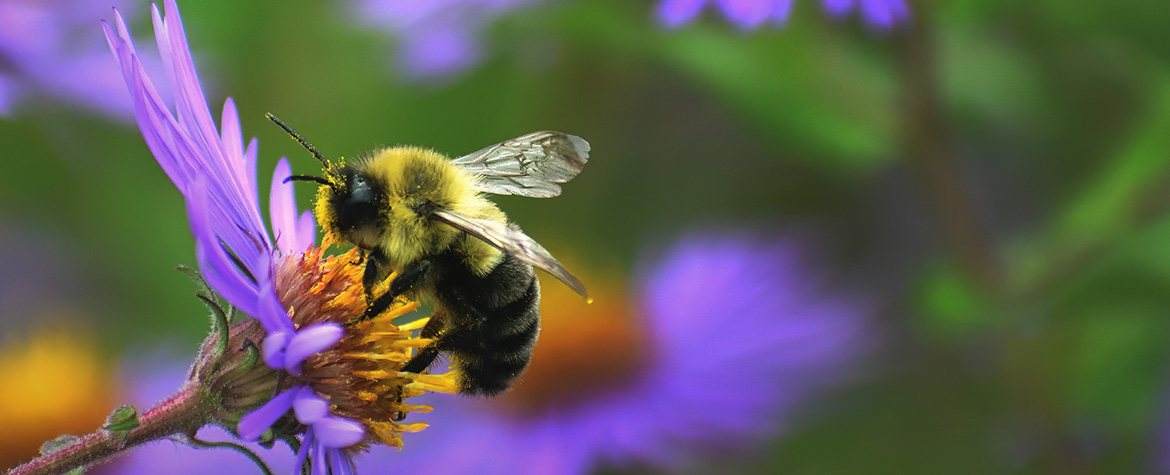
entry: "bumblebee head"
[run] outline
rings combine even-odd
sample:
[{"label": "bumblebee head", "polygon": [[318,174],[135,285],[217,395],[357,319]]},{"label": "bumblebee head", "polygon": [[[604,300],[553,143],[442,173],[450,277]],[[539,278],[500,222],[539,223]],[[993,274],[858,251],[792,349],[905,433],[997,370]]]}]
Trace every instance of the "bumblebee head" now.
[{"label": "bumblebee head", "polygon": [[322,165],[323,176],[301,175],[290,175],[285,181],[308,181],[320,184],[315,202],[315,214],[318,221],[327,232],[335,233],[347,240],[364,247],[371,247],[374,237],[368,235],[377,231],[379,206],[385,203],[384,194],[374,187],[368,176],[353,167],[346,166],[343,162],[335,164],[326,159],[315,147],[292,129],[269,112],[265,116],[284,130],[311,153]]},{"label": "bumblebee head", "polygon": [[445,156],[430,150],[416,147],[396,147],[381,149],[366,157],[347,163],[340,161],[333,163],[326,159],[307,141],[273,115],[267,114],[268,118],[287,132],[323,164],[322,176],[292,175],[285,181],[310,181],[320,184],[314,204],[315,217],[324,230],[365,249],[380,249],[396,262],[410,262],[417,257],[431,254],[449,246],[459,233],[456,229],[433,219],[432,212],[438,209],[467,211],[469,207],[492,207],[479,197],[472,185],[474,178],[460,168],[453,166]]}]

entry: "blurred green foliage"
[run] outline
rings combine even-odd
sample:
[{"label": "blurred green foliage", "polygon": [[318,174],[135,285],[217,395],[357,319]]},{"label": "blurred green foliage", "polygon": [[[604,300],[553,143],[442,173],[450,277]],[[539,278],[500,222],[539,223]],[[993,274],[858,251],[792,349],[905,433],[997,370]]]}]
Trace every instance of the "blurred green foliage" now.
[{"label": "blurred green foliage", "polygon": [[[798,3],[789,27],[741,33],[713,17],[678,31],[666,32],[651,22],[649,1],[595,0],[552,2],[509,15],[489,28],[485,63],[443,84],[411,84],[392,72],[390,40],[355,27],[333,2],[183,2],[184,21],[214,111],[228,93],[237,100],[245,135],[260,137],[260,183],[282,155],[301,173],[317,169],[316,163],[262,116],[273,111],[329,155],[354,156],[381,144],[420,143],[454,156],[534,129],[562,129],[590,139],[594,150],[588,170],[555,201],[500,198],[501,206],[533,236],[569,253],[628,263],[678,232],[708,226],[823,229],[827,257],[842,282],[872,293],[881,304],[879,336],[885,344],[866,381],[821,404],[769,454],[745,463],[742,469],[794,473],[1129,473],[1148,469],[1166,448],[1154,436],[1165,422],[1167,345],[1170,332],[1170,66],[1169,2],[958,1],[916,3],[914,27],[930,32],[932,57],[912,59],[906,32],[874,34],[852,21],[827,21],[812,1]],[[55,289],[63,298],[84,295],[76,310],[97,320],[111,356],[165,342],[192,349],[207,327],[189,279],[168,269],[194,260],[181,198],[157,166],[133,126],[47,104],[0,126],[5,182],[0,188],[0,230],[59,236],[71,244],[67,264],[89,287]],[[905,65],[915,60],[934,68],[939,96],[930,99],[947,125],[945,141],[952,159],[969,206],[961,210],[987,234],[981,242],[1002,272],[993,288],[982,287],[956,262],[935,197],[929,195],[905,132],[909,100],[927,92],[906,88]],[[149,25],[141,21],[131,27],[145,46]],[[311,192],[302,188],[298,201],[305,207]]]}]

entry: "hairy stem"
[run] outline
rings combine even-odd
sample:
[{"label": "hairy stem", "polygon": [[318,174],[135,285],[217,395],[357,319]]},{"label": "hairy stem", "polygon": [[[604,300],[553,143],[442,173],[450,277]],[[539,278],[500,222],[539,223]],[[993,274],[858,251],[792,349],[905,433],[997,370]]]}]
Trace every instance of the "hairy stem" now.
[{"label": "hairy stem", "polygon": [[79,438],[71,445],[41,456],[8,471],[7,475],[47,475],[64,473],[77,468],[91,466],[105,461],[117,454],[143,443],[176,435],[192,433],[210,421],[211,414],[205,393],[197,384],[189,382],[176,393],[138,416],[138,426],[128,431],[117,432],[103,428]]}]

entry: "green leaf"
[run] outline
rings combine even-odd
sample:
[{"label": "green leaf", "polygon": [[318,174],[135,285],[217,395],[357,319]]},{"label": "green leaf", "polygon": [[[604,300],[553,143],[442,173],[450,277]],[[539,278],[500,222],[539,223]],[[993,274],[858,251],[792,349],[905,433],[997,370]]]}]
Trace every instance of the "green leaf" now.
[{"label": "green leaf", "polygon": [[42,444],[40,448],[40,453],[43,455],[47,455],[53,453],[70,446],[77,442],[79,438],[75,435],[66,434],[57,437]]},{"label": "green leaf", "polygon": [[123,405],[114,410],[107,418],[103,428],[110,431],[117,432],[127,432],[136,428],[139,426],[138,413],[137,409],[130,405]]},{"label": "green leaf", "polygon": [[1157,87],[1150,93],[1148,115],[1137,122],[1139,126],[1117,152],[1105,160],[1106,166],[1097,181],[1089,186],[1061,217],[1056,228],[1057,238],[1064,242],[1085,245],[1106,240],[1133,226],[1142,215],[1152,191],[1170,177],[1170,95],[1170,77],[1163,77]]}]

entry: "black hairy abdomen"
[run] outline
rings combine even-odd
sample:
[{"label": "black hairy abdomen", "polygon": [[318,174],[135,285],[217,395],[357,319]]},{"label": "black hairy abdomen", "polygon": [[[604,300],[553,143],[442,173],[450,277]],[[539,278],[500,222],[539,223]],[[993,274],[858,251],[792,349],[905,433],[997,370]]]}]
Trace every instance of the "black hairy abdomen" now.
[{"label": "black hairy abdomen", "polygon": [[491,396],[508,389],[515,378],[521,374],[529,363],[539,332],[539,320],[540,288],[533,267],[506,254],[498,265],[485,276],[476,276],[467,269],[460,255],[450,252],[435,258],[440,271],[435,282],[436,303],[442,307],[448,319],[445,325],[442,350],[455,356],[460,365],[462,376],[460,383],[462,393]]}]

